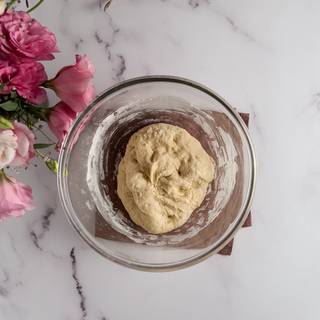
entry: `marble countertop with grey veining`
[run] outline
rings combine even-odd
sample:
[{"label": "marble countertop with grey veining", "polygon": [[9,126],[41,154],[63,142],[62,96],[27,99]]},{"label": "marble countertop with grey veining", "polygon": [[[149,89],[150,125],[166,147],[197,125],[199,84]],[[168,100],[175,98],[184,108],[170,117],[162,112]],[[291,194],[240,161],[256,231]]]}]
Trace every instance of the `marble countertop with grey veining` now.
[{"label": "marble countertop with grey veining", "polygon": [[56,60],[46,63],[51,77],[61,66],[73,63],[75,53],[88,53],[96,67],[95,84],[99,92],[122,80],[141,75],[164,74],[183,76],[202,83],[217,92],[239,110],[251,113],[250,131],[256,148],[258,163],[257,186],[253,207],[253,228],[239,231],[237,235],[232,257],[214,256],[195,266],[178,272],[152,274],[130,270],[110,262],[96,253],[83,242],[68,223],[59,203],[55,177],[40,162],[19,173],[19,179],[33,186],[37,208],[20,219],[7,220],[0,224],[0,320],[44,320],[201,319],[291,319],[320,319],[319,293],[320,283],[320,62],[320,2],[316,0],[225,1],[221,0],[114,0],[105,14],[101,9],[98,0],[46,0],[34,16],[56,33],[60,50]]}]

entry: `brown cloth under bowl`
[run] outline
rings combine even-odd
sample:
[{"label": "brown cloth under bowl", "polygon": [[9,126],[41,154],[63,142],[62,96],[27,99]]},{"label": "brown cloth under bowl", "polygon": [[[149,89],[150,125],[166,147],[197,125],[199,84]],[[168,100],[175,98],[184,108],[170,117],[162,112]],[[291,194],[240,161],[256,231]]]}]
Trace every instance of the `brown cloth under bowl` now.
[{"label": "brown cloth under bowl", "polygon": [[[95,236],[109,240],[124,242],[133,242],[124,235],[114,230],[97,211],[96,215],[95,228]],[[224,255],[231,255],[233,246],[233,238],[223,249],[218,252],[219,254]],[[188,243],[186,248],[198,248],[203,247],[203,244],[200,245],[198,240],[194,238],[193,242]],[[250,227],[252,224],[251,212],[250,212],[242,227]],[[249,125],[249,113],[239,113],[241,117],[247,126]],[[115,191],[113,195],[115,201],[121,206],[123,207],[121,201],[117,196]],[[205,244],[208,245],[208,243]]]}]

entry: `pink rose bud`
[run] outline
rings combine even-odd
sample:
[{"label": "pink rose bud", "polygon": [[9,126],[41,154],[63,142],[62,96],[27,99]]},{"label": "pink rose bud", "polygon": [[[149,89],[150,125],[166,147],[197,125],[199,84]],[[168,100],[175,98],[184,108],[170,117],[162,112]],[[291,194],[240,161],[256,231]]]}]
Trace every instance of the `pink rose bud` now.
[{"label": "pink rose bud", "polygon": [[14,121],[12,129],[0,130],[0,170],[8,165],[13,166],[19,166],[28,164],[30,159],[34,157],[35,153],[33,146],[35,139],[33,134],[28,127],[21,123]]},{"label": "pink rose bud", "polygon": [[57,146],[59,147],[63,141],[77,115],[68,105],[63,102],[60,102],[52,108],[50,110],[48,118],[48,125],[51,130],[58,140]]},{"label": "pink rose bud", "polygon": [[31,103],[36,105],[45,104],[47,101],[47,95],[45,89],[38,87],[42,84],[47,80],[47,76],[44,68],[42,64],[38,62],[29,62],[18,64],[10,64],[7,62],[2,62],[0,65],[0,82],[5,85],[0,90],[0,94],[9,94],[14,88],[19,95],[27,100]]},{"label": "pink rose bud", "polygon": [[0,59],[5,61],[7,60],[15,62],[28,62],[38,60],[50,60],[54,59],[53,52],[58,52],[55,35],[25,12],[19,11],[9,11],[0,16]]},{"label": "pink rose bud", "polygon": [[91,103],[95,96],[95,89],[93,85],[92,80],[94,72],[94,68],[87,56],[76,55],[76,64],[71,66],[67,66],[61,69],[58,73],[54,79],[48,82],[48,87],[52,88],[56,93],[60,99],[68,105],[76,112],[81,112]]},{"label": "pink rose bud", "polygon": [[0,170],[0,220],[11,216],[14,217],[22,216],[25,212],[34,209],[32,195],[32,190],[30,186],[21,183],[16,181],[13,177],[9,177],[5,176],[4,172]]}]

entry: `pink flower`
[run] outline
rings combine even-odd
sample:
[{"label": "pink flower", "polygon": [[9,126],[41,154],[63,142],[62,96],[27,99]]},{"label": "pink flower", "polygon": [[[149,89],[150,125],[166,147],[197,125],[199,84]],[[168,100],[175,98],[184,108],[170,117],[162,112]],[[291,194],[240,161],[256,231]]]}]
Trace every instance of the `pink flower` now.
[{"label": "pink flower", "polygon": [[58,140],[57,146],[59,147],[63,141],[68,132],[70,127],[75,119],[77,115],[70,107],[63,102],[59,102],[56,106],[51,109],[49,114],[48,121],[48,125],[51,130],[57,138]]},{"label": "pink flower", "polygon": [[95,96],[95,89],[93,85],[92,80],[94,72],[94,68],[87,56],[76,55],[76,64],[71,66],[67,66],[61,69],[58,73],[54,79],[48,82],[48,87],[52,88],[60,98],[64,102],[72,108],[76,112],[81,112],[91,103]]},{"label": "pink flower", "polygon": [[31,187],[16,181],[13,177],[8,177],[4,175],[3,171],[0,171],[0,220],[11,216],[15,217],[22,216],[26,211],[34,209],[32,195],[32,191]]},{"label": "pink flower", "polygon": [[47,102],[47,95],[45,89],[38,87],[42,84],[47,80],[47,76],[44,68],[42,64],[38,62],[29,62],[18,64],[10,64],[7,62],[2,62],[0,65],[0,82],[5,86],[0,90],[0,94],[6,94],[10,93],[14,88],[19,95],[27,100],[31,103],[37,105],[43,104]]},{"label": "pink flower", "polygon": [[0,57],[4,60],[8,60],[16,62],[21,61],[25,62],[39,60],[50,60],[54,59],[53,52],[58,52],[55,35],[39,23],[28,14],[21,11],[8,11],[0,17]]},{"label": "pink flower", "polygon": [[35,152],[33,146],[35,139],[33,133],[24,124],[14,121],[12,129],[0,130],[0,170],[8,165],[15,166],[19,166],[28,164],[29,160],[34,157]]},{"label": "pink flower", "polygon": [[33,146],[35,142],[35,138],[34,135],[29,128],[25,125],[16,121],[12,124],[14,125],[13,131],[17,138],[17,146],[15,158],[13,160],[10,164],[10,165],[15,166],[19,166],[28,164],[30,159],[34,157],[35,153],[34,148]]},{"label": "pink flower", "polygon": [[14,159],[16,154],[16,150],[18,145],[17,142],[17,138],[13,131],[9,129],[10,130],[0,130],[0,170],[11,163]]}]

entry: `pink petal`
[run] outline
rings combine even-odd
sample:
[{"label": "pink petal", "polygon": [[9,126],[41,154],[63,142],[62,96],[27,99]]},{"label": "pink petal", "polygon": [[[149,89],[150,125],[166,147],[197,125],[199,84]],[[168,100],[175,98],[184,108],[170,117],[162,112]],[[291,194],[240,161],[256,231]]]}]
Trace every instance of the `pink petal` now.
[{"label": "pink petal", "polygon": [[23,215],[26,211],[34,209],[32,195],[32,191],[31,187],[22,183],[18,182],[12,177],[8,178],[2,176],[0,179],[0,219],[6,218],[11,216],[15,216],[15,217]]}]

